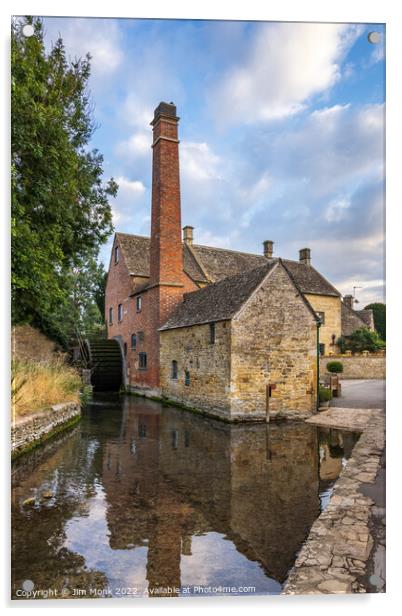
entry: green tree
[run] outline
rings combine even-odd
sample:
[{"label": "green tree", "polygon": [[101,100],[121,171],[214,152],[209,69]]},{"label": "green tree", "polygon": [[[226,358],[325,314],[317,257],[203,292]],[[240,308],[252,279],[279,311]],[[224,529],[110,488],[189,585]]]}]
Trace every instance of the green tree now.
[{"label": "green tree", "polygon": [[[62,39],[58,40],[50,51],[46,52],[43,39],[43,26],[40,19],[27,17],[13,22],[11,48],[11,99],[12,117],[11,128],[12,150],[11,170],[12,224],[12,323],[29,322],[66,344],[66,323],[59,319],[76,300],[73,281],[78,271],[83,272],[94,267],[100,247],[113,231],[109,198],[116,195],[118,187],[113,178],[103,183],[103,157],[98,151],[89,149],[89,141],[95,129],[87,89],[90,72],[90,56],[71,62],[67,61]],[[33,24],[35,35],[27,38],[22,35],[22,28],[25,23]],[[87,298],[82,300],[81,306],[88,306]]]},{"label": "green tree", "polygon": [[366,327],[362,327],[351,334],[350,336],[344,337],[344,348],[353,352],[360,352],[366,350],[372,352],[374,352],[385,348],[385,343],[380,337],[377,332],[373,331]]},{"label": "green tree", "polygon": [[374,324],[376,329],[382,340],[386,341],[386,305],[383,303],[377,302],[379,303],[373,303],[366,306],[365,305],[365,309],[369,309],[373,310]]}]

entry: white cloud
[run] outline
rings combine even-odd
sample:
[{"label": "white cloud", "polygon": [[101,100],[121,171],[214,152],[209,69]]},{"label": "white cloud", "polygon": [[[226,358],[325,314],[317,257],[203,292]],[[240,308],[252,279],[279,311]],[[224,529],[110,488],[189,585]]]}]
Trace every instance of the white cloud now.
[{"label": "white cloud", "polygon": [[221,158],[213,152],[207,143],[203,142],[199,143],[195,142],[184,142],[181,144],[180,157],[180,162],[182,175],[187,179],[194,181],[202,181],[214,179],[220,179],[221,175]]},{"label": "white cloud", "polygon": [[83,58],[89,51],[92,57],[91,63],[92,71],[95,77],[103,76],[114,72],[122,63],[124,56],[120,44],[120,34],[117,20],[90,18],[45,18],[45,24],[46,40],[48,44],[54,44],[60,35],[63,40],[67,53],[72,59],[79,57]]},{"label": "white cloud", "polygon": [[327,208],[325,213],[325,217],[328,222],[338,222],[342,220],[346,217],[347,211],[350,207],[351,203],[349,199],[345,198],[338,198],[330,202]]},{"label": "white cloud", "polygon": [[302,110],[311,96],[324,92],[333,86],[341,77],[341,63],[348,50],[364,29],[359,26],[347,26],[339,24],[280,23],[276,24],[264,24],[259,27],[243,63],[230,70],[211,95],[210,103],[221,122],[239,121],[251,123],[256,121],[277,119],[292,115]]},{"label": "white cloud", "polygon": [[116,177],[116,181],[119,186],[119,193],[124,192],[131,194],[137,195],[141,195],[146,191],[144,184],[140,181],[137,180],[133,181],[126,178],[122,176]]},{"label": "white cloud", "polygon": [[116,145],[116,153],[120,156],[133,158],[149,156],[151,146],[152,138],[151,133],[141,132],[137,132],[132,134],[129,139],[122,141]]}]

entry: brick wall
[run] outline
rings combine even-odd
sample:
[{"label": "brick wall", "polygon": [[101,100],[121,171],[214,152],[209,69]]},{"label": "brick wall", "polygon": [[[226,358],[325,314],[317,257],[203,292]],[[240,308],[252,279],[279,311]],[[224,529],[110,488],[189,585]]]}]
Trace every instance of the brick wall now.
[{"label": "brick wall", "polygon": [[338,355],[340,356],[333,355],[335,356],[325,356],[320,359],[320,370],[321,378],[327,371],[326,366],[329,361],[340,361],[343,365],[344,372],[340,375],[342,379],[385,379],[386,375],[386,357],[381,355],[357,356],[358,355],[347,357],[349,356]]}]

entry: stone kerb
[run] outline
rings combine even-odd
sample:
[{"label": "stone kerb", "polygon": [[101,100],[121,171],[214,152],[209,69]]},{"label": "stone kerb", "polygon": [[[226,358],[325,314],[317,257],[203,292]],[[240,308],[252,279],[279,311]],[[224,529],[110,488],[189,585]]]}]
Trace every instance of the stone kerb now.
[{"label": "stone kerb", "polygon": [[364,484],[373,484],[381,463],[381,457],[385,444],[385,420],[384,411],[377,409],[349,409],[333,408],[307,420],[308,423],[339,429],[360,431],[361,435],[352,453],[336,484],[328,505],[312,526],[307,540],[298,555],[294,565],[284,585],[282,594],[314,594],[367,592],[360,580],[366,573],[368,561],[373,544],[373,539],[370,533],[369,522],[374,501],[360,491]]}]

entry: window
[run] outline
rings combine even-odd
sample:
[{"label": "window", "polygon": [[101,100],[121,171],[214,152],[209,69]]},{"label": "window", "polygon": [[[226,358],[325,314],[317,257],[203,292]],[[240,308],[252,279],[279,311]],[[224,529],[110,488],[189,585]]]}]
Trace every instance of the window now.
[{"label": "window", "polygon": [[336,335],[334,334],[333,333],[331,337],[332,341],[332,345],[335,346],[336,342]]},{"label": "window", "polygon": [[185,447],[189,447],[190,445],[190,433],[187,431],[185,431],[184,434],[184,443]]},{"label": "window", "polygon": [[322,325],[326,324],[325,323],[325,312],[322,312],[318,311],[316,313],[319,318]]},{"label": "window", "polygon": [[124,342],[124,348],[123,346],[124,350],[124,355],[126,358],[127,354],[127,344],[128,343]]},{"label": "window", "polygon": [[136,301],[136,311],[139,312],[141,311],[142,307],[142,296],[137,296]]},{"label": "window", "polygon": [[321,343],[319,345],[319,351],[320,355],[325,355],[325,344]]},{"label": "window", "polygon": [[113,324],[113,309],[111,306],[109,309],[109,323],[110,325]]},{"label": "window", "polygon": [[177,430],[172,430],[171,433],[171,444],[173,449],[177,449],[178,446],[179,434]]},{"label": "window", "polygon": [[121,322],[123,318],[123,309],[122,304],[119,304],[118,307],[118,321]]},{"label": "window", "polygon": [[190,373],[187,369],[185,372],[185,385],[188,386],[190,385]]},{"label": "window", "polygon": [[147,368],[147,354],[143,352],[142,352],[140,353],[139,354],[139,369],[144,370]]},{"label": "window", "polygon": [[132,350],[136,350],[137,344],[137,336],[135,333],[131,335],[131,346]]},{"label": "window", "polygon": [[114,250],[114,260],[115,264],[118,264],[119,260],[119,248],[117,245]]},{"label": "window", "polygon": [[138,430],[140,438],[145,438],[146,436],[146,425],[141,423],[140,422]]},{"label": "window", "polygon": [[178,365],[176,360],[173,360],[171,366],[171,377],[173,380],[177,380],[178,378]]},{"label": "window", "polygon": [[213,344],[215,343],[216,336],[215,323],[210,323],[209,327],[210,333],[210,343]]}]

